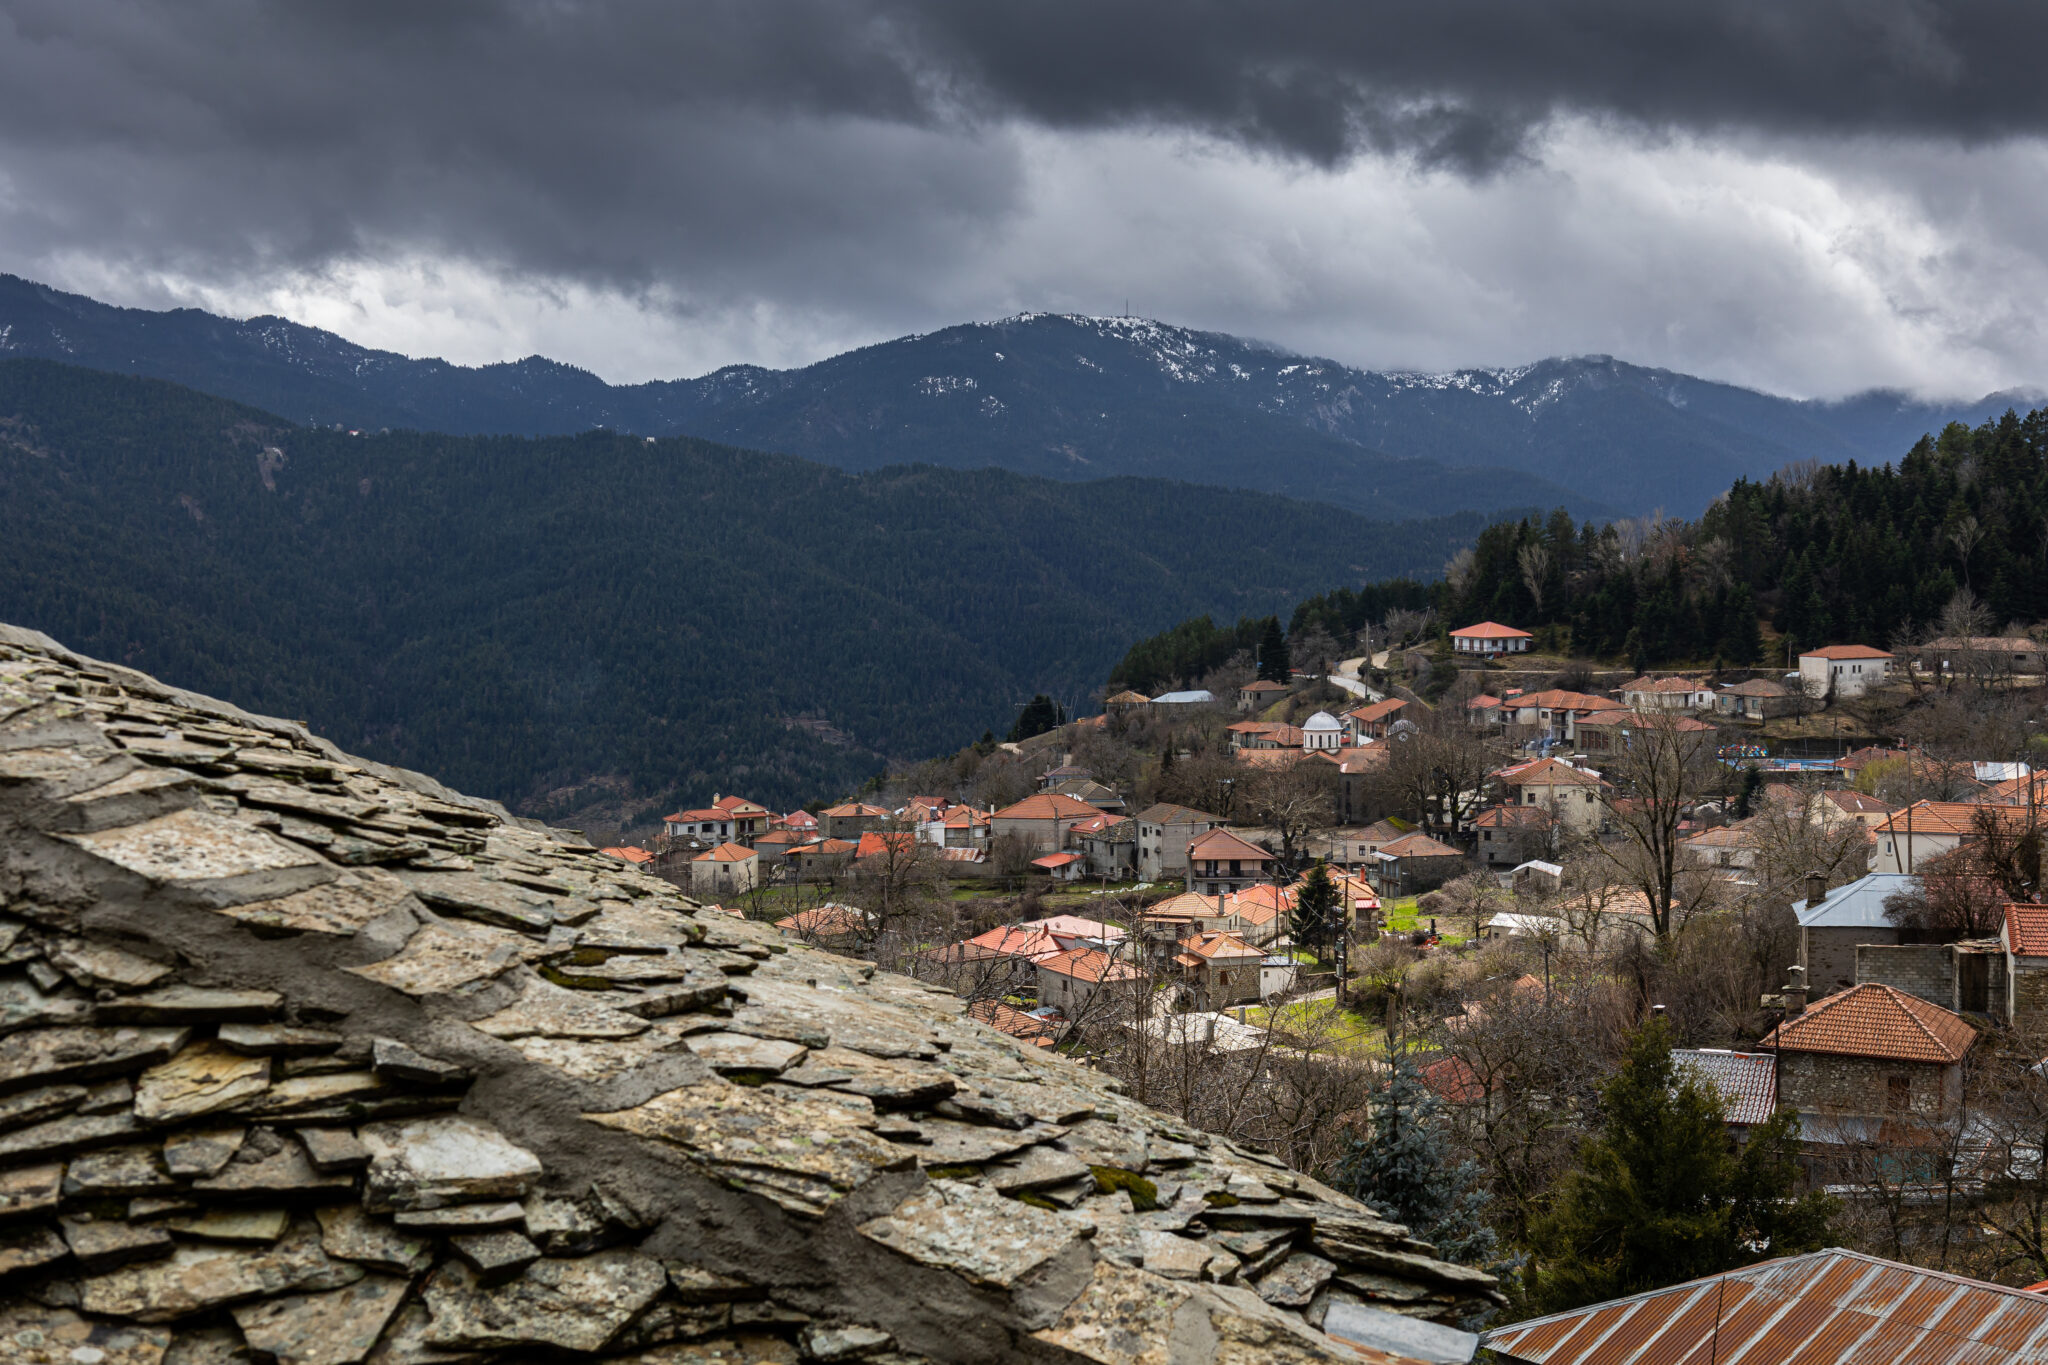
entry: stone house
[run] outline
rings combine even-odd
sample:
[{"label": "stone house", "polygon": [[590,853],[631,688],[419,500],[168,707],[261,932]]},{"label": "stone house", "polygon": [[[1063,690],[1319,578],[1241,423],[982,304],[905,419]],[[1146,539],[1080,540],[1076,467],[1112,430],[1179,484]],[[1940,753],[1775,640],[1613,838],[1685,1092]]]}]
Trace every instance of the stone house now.
[{"label": "stone house", "polygon": [[1695,868],[1728,869],[1741,873],[1753,873],[1761,850],[1761,845],[1751,821],[1740,821],[1730,825],[1708,829],[1680,840],[1681,853],[1687,864]]},{"label": "stone house", "polygon": [[1573,716],[1568,741],[1588,755],[1625,751],[1629,746],[1633,732],[1654,727],[1681,733],[1704,733],[1713,731],[1714,726],[1685,715],[1668,712],[1646,714],[1621,707]]},{"label": "stone house", "polygon": [[1194,934],[1179,945],[1181,951],[1172,960],[1181,968],[1195,996],[1197,1010],[1213,1010],[1259,999],[1261,967],[1267,954],[1226,930]]},{"label": "stone house", "polygon": [[2044,672],[2044,652],[2042,644],[2023,636],[2009,637],[1945,637],[1933,640],[1911,651],[1912,661],[1920,668],[1939,674],[1961,673],[2038,674]]},{"label": "stone house", "polygon": [[1798,703],[1790,689],[1779,683],[1765,679],[1757,679],[1724,686],[1713,698],[1713,707],[1717,714],[1741,720],[1761,721],[1789,714]]},{"label": "stone house", "polygon": [[1563,828],[1576,833],[1597,832],[1603,820],[1602,791],[1607,785],[1596,771],[1576,767],[1561,759],[1547,758],[1505,769],[1494,775],[1507,790],[1512,805],[1543,810]]},{"label": "stone house", "polygon": [[1807,1129],[1827,1128],[1827,1120],[1842,1118],[1888,1119],[1934,1123],[1955,1116],[1962,1101],[1962,1062],[1979,1035],[1962,1016],[1887,985],[1865,983],[1822,999],[1780,1022],[1757,1046],[1778,1054],[1778,1100],[1799,1110]]},{"label": "stone house", "polygon": [[1238,897],[1227,895],[1206,896],[1196,892],[1187,892],[1154,904],[1140,913],[1137,926],[1148,960],[1162,963],[1186,938],[1206,932],[1226,932],[1248,939],[1253,928],[1244,911],[1259,909],[1254,906],[1239,907]]},{"label": "stone house", "polygon": [[1415,827],[1407,822],[1389,818],[1364,826],[1335,829],[1318,836],[1312,850],[1324,855],[1333,867],[1357,868],[1371,866],[1375,855],[1386,845],[1415,832]]},{"label": "stone house", "polygon": [[727,842],[696,856],[689,864],[691,894],[701,899],[721,899],[740,895],[752,890],[760,883],[760,858],[753,850],[737,843]]},{"label": "stone house", "polygon": [[1189,890],[1211,895],[1233,892],[1268,880],[1277,861],[1274,855],[1226,830],[1213,829],[1189,841],[1187,848]]},{"label": "stone house", "polygon": [[1085,858],[1089,875],[1119,880],[1135,877],[1137,870],[1137,820],[1104,815],[1076,824],[1070,835]]},{"label": "stone house", "polygon": [[1714,702],[1714,691],[1704,683],[1679,677],[1652,678],[1644,676],[1627,683],[1620,689],[1622,702],[1626,709],[1647,714],[1668,711],[1686,712],[1710,708]]},{"label": "stone house", "polygon": [[857,840],[860,835],[874,830],[893,818],[893,812],[880,807],[860,802],[848,802],[827,809],[820,813],[820,832],[828,838]]},{"label": "stone house", "polygon": [[1252,713],[1267,707],[1288,693],[1290,689],[1286,684],[1268,680],[1255,680],[1238,688],[1235,703],[1238,712]]},{"label": "stone house", "polygon": [[[1133,1012],[1136,997],[1145,989],[1144,975],[1138,967],[1116,955],[1094,948],[1073,948],[1039,959],[1035,963],[1039,1004],[1053,1007],[1070,1020],[1086,1012],[1097,1015],[1108,1009],[1125,1016]],[[1115,998],[1096,1003],[1105,994]]]},{"label": "stone house", "polygon": [[1138,833],[1138,873],[1143,880],[1156,881],[1169,877],[1186,877],[1187,849],[1192,839],[1220,825],[1219,817],[1198,810],[1169,803],[1157,803],[1137,815]]},{"label": "stone house", "polygon": [[1526,861],[1532,856],[1549,850],[1554,824],[1548,811],[1534,806],[1499,805],[1482,810],[1472,821],[1475,843],[1475,855],[1484,866],[1491,868],[1512,868]]},{"label": "stone house", "polygon": [[1858,697],[1887,679],[1893,654],[1864,645],[1837,645],[1801,654],[1798,661],[1801,686],[1808,697],[1818,699],[1831,695],[1845,699]]},{"label": "stone house", "polygon": [[1799,925],[1799,960],[1810,988],[1828,993],[1855,985],[1858,945],[1900,943],[1900,931],[1885,913],[1884,901],[1893,894],[1917,892],[1918,879],[1896,874],[1872,873],[1829,891],[1816,879],[1809,879],[1807,899],[1793,909]]},{"label": "stone house", "polygon": [[950,807],[936,823],[935,837],[931,840],[944,848],[986,848],[990,840],[991,814],[963,804]]},{"label": "stone house", "polygon": [[2011,904],[2006,907],[1999,942],[2005,953],[2004,1014],[2006,1021],[2027,1036],[2039,1038],[2048,1026],[2048,904]]},{"label": "stone house", "polygon": [[1013,836],[1022,839],[1038,857],[1065,851],[1070,830],[1078,823],[1095,818],[1102,813],[1084,801],[1055,792],[1033,795],[995,812],[992,818],[993,837],[997,839]]},{"label": "stone house", "polygon": [[1468,871],[1469,863],[1462,851],[1417,832],[1387,845],[1376,856],[1375,887],[1382,896],[1407,896],[1433,890]]}]

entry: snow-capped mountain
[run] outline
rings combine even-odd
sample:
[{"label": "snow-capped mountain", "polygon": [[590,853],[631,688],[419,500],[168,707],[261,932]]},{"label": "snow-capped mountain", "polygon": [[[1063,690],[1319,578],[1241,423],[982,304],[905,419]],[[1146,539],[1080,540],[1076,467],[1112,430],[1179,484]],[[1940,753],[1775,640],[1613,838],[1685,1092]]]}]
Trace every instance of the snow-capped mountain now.
[{"label": "snow-capped mountain", "polygon": [[1762,476],[1797,460],[1889,460],[1949,420],[1979,421],[2016,401],[2007,395],[1942,407],[1879,392],[1838,403],[1804,403],[1597,356],[1439,374],[1364,371],[1255,341],[1145,320],[1031,313],[882,342],[791,371],[734,365],[699,378],[620,387],[544,357],[474,368],[365,349],[333,334],[268,316],[238,322],[193,310],[129,311],[0,275],[0,356],[35,356],[168,379],[318,425],[418,427],[460,433],[558,434],[602,426],[655,435],[685,433],[860,469],[918,462],[1082,479],[1140,475],[1275,492],[1340,504],[1387,520],[1455,511],[1567,506],[1582,515],[1652,511],[1691,515],[1740,476]]}]

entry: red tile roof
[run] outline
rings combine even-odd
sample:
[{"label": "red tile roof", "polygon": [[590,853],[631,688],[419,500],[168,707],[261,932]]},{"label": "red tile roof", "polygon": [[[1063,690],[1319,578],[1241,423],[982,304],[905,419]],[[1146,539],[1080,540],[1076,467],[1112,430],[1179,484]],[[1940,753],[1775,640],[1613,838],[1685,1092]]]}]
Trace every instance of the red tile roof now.
[{"label": "red tile roof", "polygon": [[1487,1088],[1473,1067],[1461,1057],[1447,1056],[1423,1068],[1419,1074],[1423,1084],[1442,1099],[1455,1104],[1475,1103],[1486,1096]]},{"label": "red tile roof", "polygon": [[1508,639],[1506,638],[1532,638],[1531,633],[1490,621],[1450,631],[1451,638]]},{"label": "red tile roof", "polygon": [[1383,846],[1380,851],[1382,855],[1396,858],[1423,857],[1463,856],[1460,850],[1437,841],[1424,834],[1418,833],[1409,835]]},{"label": "red tile roof", "polygon": [[2041,1365],[2048,1360],[2048,1304],[2036,1294],[1837,1249],[1764,1262],[1679,1285],[1513,1324],[1487,1333],[1483,1341],[1502,1361],[1534,1365],[1785,1365]]},{"label": "red tile roof", "polygon": [[1042,969],[1079,980],[1094,982],[1138,979],[1141,974],[1137,967],[1094,948],[1074,948],[1043,959],[1036,964]]},{"label": "red tile roof", "polygon": [[913,850],[915,835],[908,830],[883,833],[870,831],[862,834],[855,848],[855,858],[865,859],[888,851],[893,847],[897,852],[906,853]]},{"label": "red tile roof", "polygon": [[1817,1001],[1799,1016],[1785,1020],[1758,1044],[1781,1051],[1817,1053],[1933,1063],[1958,1063],[1977,1039],[1976,1031],[1958,1015],[1888,985],[1865,983]]},{"label": "red tile roof", "polygon": [[1039,793],[995,812],[994,819],[1039,820],[1085,819],[1101,813],[1094,807],[1074,798],[1058,793]]},{"label": "red tile roof", "polygon": [[1056,870],[1081,861],[1082,854],[1070,852],[1061,852],[1031,860],[1031,865],[1049,870]]},{"label": "red tile roof", "polygon": [[697,856],[692,861],[731,863],[740,862],[758,857],[754,850],[733,842],[725,842]]},{"label": "red tile roof", "polygon": [[1893,655],[1885,651],[1862,645],[1837,645],[1803,652],[1799,658],[1819,658],[1838,661],[1847,660],[1891,659]]},{"label": "red tile roof", "polygon": [[1352,719],[1362,724],[1370,724],[1393,714],[1408,704],[1405,700],[1397,698],[1389,698],[1379,702],[1354,709],[1346,713]]},{"label": "red tile roof", "polygon": [[1189,860],[1224,860],[1268,862],[1274,861],[1274,856],[1263,849],[1251,844],[1227,830],[1217,829],[1205,833],[1192,840],[1188,847]]},{"label": "red tile roof", "polygon": [[1255,958],[1264,959],[1264,951],[1249,944],[1230,931],[1215,930],[1202,932],[1182,941],[1179,946],[1189,955],[1204,960]]},{"label": "red tile roof", "polygon": [[1467,709],[1483,709],[1498,708],[1504,704],[1503,699],[1489,694],[1482,693],[1473,697],[1466,702]]},{"label": "red tile roof", "polygon": [[2014,954],[2024,956],[2048,956],[2048,905],[2011,903],[2005,907],[2005,942]]},{"label": "red tile roof", "polygon": [[1602,779],[1595,773],[1575,767],[1555,758],[1547,758],[1519,765],[1502,770],[1495,774],[1510,786],[1604,785]]},{"label": "red tile roof", "polygon": [[870,927],[873,921],[866,912],[848,905],[833,903],[815,907],[775,921],[775,928],[801,933],[828,935],[859,933]]},{"label": "red tile roof", "polygon": [[605,847],[601,852],[636,865],[651,861],[655,855],[648,850],[634,846]]},{"label": "red tile roof", "polygon": [[1539,806],[1517,805],[1500,805],[1485,809],[1472,821],[1475,829],[1541,827],[1548,824],[1553,817],[1546,808]]},{"label": "red tile roof", "polygon": [[856,802],[850,802],[828,808],[821,813],[825,816],[832,818],[889,818],[894,813],[874,805]]},{"label": "red tile roof", "polygon": [[1687,694],[1709,690],[1705,684],[1678,677],[1654,678],[1644,676],[1627,683],[1619,690],[1623,692],[1644,692],[1654,694]]},{"label": "red tile roof", "polygon": [[964,941],[963,946],[972,944],[991,956],[1021,957],[1036,960],[1054,955],[1062,950],[1054,936],[1043,928],[1028,926],[1000,926]]},{"label": "red tile roof", "polygon": [[1061,1021],[1041,1019],[998,1001],[980,1001],[968,1005],[965,1012],[969,1017],[1017,1039],[1042,1047],[1053,1047],[1058,1036]]},{"label": "red tile roof", "polygon": [[730,813],[747,815],[768,814],[767,808],[735,796],[726,796],[712,802],[714,806]]},{"label": "red tile roof", "polygon": [[679,822],[684,821],[707,822],[727,821],[732,818],[731,812],[717,807],[710,807],[679,812],[663,817],[665,822]]},{"label": "red tile roof", "polygon": [[2025,819],[2023,812],[2017,807],[1996,806],[1972,802],[1939,802],[1922,800],[1897,811],[1876,827],[1882,833],[1903,835],[1909,831],[1917,835],[1939,835],[1970,836],[1976,833],[1976,821],[1981,812],[1992,812],[1991,818],[2011,823]]}]

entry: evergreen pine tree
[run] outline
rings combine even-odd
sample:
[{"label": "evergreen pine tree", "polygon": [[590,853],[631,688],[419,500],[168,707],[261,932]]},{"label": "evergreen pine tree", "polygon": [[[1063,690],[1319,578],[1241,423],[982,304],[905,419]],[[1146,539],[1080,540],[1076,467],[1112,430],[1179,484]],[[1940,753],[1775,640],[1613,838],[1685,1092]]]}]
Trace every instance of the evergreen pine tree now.
[{"label": "evergreen pine tree", "polygon": [[1336,925],[1339,892],[1330,878],[1326,863],[1319,859],[1306,873],[1289,918],[1289,934],[1297,945],[1316,949],[1320,958],[1322,945],[1330,941]]},{"label": "evergreen pine tree", "polygon": [[1063,709],[1045,693],[1035,695],[1022,709],[1008,736],[1008,741],[1014,743],[1054,729],[1064,723]]},{"label": "evergreen pine tree", "polygon": [[1764,785],[1759,769],[1751,763],[1743,768],[1742,784],[1734,804],[1734,812],[1737,819],[1746,819],[1756,813],[1756,803]]},{"label": "evergreen pine tree", "polygon": [[1409,1228],[1411,1236],[1435,1245],[1443,1259],[1462,1264],[1479,1264],[1491,1259],[1498,1237],[1481,1216],[1487,1197],[1474,1162],[1453,1162],[1443,1135],[1440,1103],[1423,1083],[1411,1057],[1403,1050],[1396,1050],[1383,1081],[1369,1096],[1370,1135],[1354,1141],[1333,1176],[1333,1185]]},{"label": "evergreen pine tree", "polygon": [[1669,1027],[1655,1018],[1632,1036],[1623,1066],[1603,1090],[1604,1129],[1580,1151],[1579,1167],[1562,1181],[1550,1211],[1531,1230],[1536,1257],[1523,1276],[1527,1308],[1543,1314],[1650,1290],[1769,1258],[1797,1254],[1824,1245],[1835,1201],[1820,1191],[1793,1198],[1798,1179],[1796,1115],[1786,1108],[1753,1129],[1739,1155],[1725,1127],[1723,1102],[1716,1087],[1673,1062]]},{"label": "evergreen pine tree", "polygon": [[1720,649],[1730,662],[1739,667],[1754,666],[1763,656],[1763,643],[1758,623],[1753,590],[1747,585],[1740,585],[1731,593],[1724,617],[1723,634]]},{"label": "evergreen pine tree", "polygon": [[1258,646],[1257,677],[1262,680],[1285,683],[1290,679],[1291,667],[1288,646],[1276,617],[1267,617],[1264,623]]}]

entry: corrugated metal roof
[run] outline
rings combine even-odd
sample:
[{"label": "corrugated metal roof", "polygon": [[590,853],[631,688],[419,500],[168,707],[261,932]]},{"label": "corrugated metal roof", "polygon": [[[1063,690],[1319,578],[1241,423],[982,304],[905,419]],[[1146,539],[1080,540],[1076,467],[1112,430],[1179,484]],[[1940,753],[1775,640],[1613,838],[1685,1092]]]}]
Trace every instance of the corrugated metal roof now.
[{"label": "corrugated metal roof", "polygon": [[1501,1328],[1487,1335],[1486,1344],[1504,1360],[1529,1365],[2048,1365],[2048,1297],[1894,1263],[1840,1248],[1761,1264],[1637,1296]]}]

